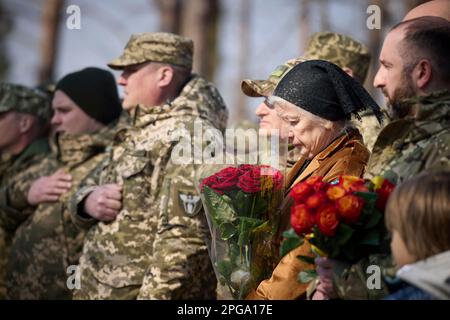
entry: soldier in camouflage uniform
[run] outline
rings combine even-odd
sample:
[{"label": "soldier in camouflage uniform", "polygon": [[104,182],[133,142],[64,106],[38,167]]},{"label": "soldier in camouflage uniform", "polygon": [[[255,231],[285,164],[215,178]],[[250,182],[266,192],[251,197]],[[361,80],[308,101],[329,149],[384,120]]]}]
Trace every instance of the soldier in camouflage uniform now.
[{"label": "soldier in camouflage uniform", "polygon": [[[50,150],[45,136],[48,121],[51,114],[50,101],[49,97],[37,90],[18,85],[5,83],[0,83],[0,199],[3,197],[3,191],[10,179],[22,171],[43,159]],[[4,298],[6,293],[6,287],[4,283],[7,253],[11,239],[11,234],[0,225],[0,299]],[[2,210],[1,206],[2,201],[0,200],[0,213]]]},{"label": "soldier in camouflage uniform", "polygon": [[395,182],[399,183],[424,171],[450,170],[450,90],[444,90],[424,96],[419,96],[409,99],[408,103],[417,107],[419,111],[415,116],[393,121],[384,128],[379,135],[369,162],[366,177],[371,178],[377,175],[381,175]]},{"label": "soldier in camouflage uniform", "polygon": [[[427,33],[431,43],[448,43],[450,32],[450,22],[442,18],[434,17],[423,17],[416,20],[407,21],[395,26],[387,36],[380,54],[381,65],[374,80],[374,86],[380,88],[386,96],[391,109],[398,119],[392,122],[381,131],[376,141],[372,155],[368,165],[367,178],[377,175],[382,175],[398,183],[425,170],[450,170],[450,124],[449,120],[450,110],[450,83],[448,75],[450,71],[448,60],[450,55],[449,46],[445,46],[427,51],[419,38],[421,32]],[[429,60],[430,72],[433,76],[431,80],[426,81],[424,86],[422,79],[414,79],[411,71],[415,66],[417,59],[412,59],[404,52],[417,52],[418,56],[423,55]],[[392,60],[400,58],[404,66],[395,65],[394,68],[400,69],[403,79],[397,79],[392,76]],[[396,46],[403,46],[404,56],[392,50]]]},{"label": "soldier in camouflage uniform", "polygon": [[[417,19],[403,22],[394,27],[387,35],[380,54],[380,67],[374,80],[374,86],[380,88],[386,96],[391,114],[397,118],[383,128],[376,140],[365,175],[367,179],[380,175],[398,184],[424,171],[450,171],[450,86],[450,64],[449,60],[450,22],[442,18],[432,17],[423,17]],[[366,282],[368,265],[381,265],[384,273],[392,275],[393,265],[389,263],[390,259],[382,256],[369,256],[345,271],[334,283],[340,298],[349,299],[377,299],[387,294],[387,288],[383,282],[380,289],[367,289]],[[334,293],[332,289],[327,295],[332,296]]]},{"label": "soldier in camouflage uniform", "polygon": [[[126,95],[122,105],[132,114],[132,127],[117,132],[108,162],[98,168],[94,174],[71,200],[70,209],[74,219],[80,226],[89,226],[96,223],[88,232],[80,261],[81,288],[74,293],[74,299],[210,299],[215,297],[215,277],[208,254],[205,239],[209,234],[199,195],[196,191],[194,173],[196,167],[191,160],[183,164],[174,162],[172,153],[176,154],[180,147],[188,147],[192,156],[192,134],[210,128],[225,129],[228,114],[222,98],[214,86],[199,76],[190,74],[192,65],[193,43],[189,39],[166,33],[144,33],[132,36],[125,48],[123,55],[110,63],[110,67],[124,70],[118,82],[125,87]],[[171,81],[165,82],[165,76],[170,75],[181,75],[178,82]],[[179,143],[180,137],[184,137],[188,143]],[[138,95],[145,91],[147,95]]]},{"label": "soldier in camouflage uniform", "polygon": [[[56,134],[52,139],[52,154],[38,164],[30,167],[11,180],[6,191],[7,219],[2,219],[2,224],[12,231],[20,224],[14,234],[7,265],[7,299],[67,299],[73,295],[66,283],[69,276],[66,272],[68,266],[77,264],[83,241],[85,232],[78,229],[72,222],[66,203],[71,194],[75,191],[80,183],[107,155],[106,150],[112,139],[115,127],[122,110],[113,75],[107,71],[95,68],[88,68],[68,75],[58,82],[53,103],[54,115],[51,123]],[[60,188],[55,199],[45,198],[46,189]],[[71,179],[61,180],[50,186],[48,181],[57,176],[62,172]]]},{"label": "soldier in camouflage uniform", "polygon": [[[48,96],[39,90],[28,88],[20,85],[5,83],[0,83],[0,118],[2,131],[0,133],[1,138],[0,143],[0,184],[3,184],[10,176],[14,175],[13,171],[19,170],[27,167],[36,155],[40,155],[50,151],[45,135],[51,113],[50,100]],[[21,117],[28,117],[27,123],[30,123],[24,132],[17,132],[21,126],[19,123]],[[11,124],[15,130],[10,130]]]},{"label": "soldier in camouflage uniform", "polygon": [[[250,97],[267,97],[272,93],[277,84],[281,79],[293,66],[304,61],[317,59],[332,62],[340,67],[359,82],[363,84],[366,78],[371,58],[367,48],[362,44],[347,36],[341,34],[328,32],[319,32],[314,34],[309,38],[305,54],[301,57],[289,60],[284,64],[276,68],[266,80],[244,80],[241,85],[242,92]],[[381,128],[379,123],[371,111],[366,111],[361,114],[362,121],[356,120],[352,122],[358,129],[363,137],[366,146],[370,151],[373,146],[375,139]]]}]

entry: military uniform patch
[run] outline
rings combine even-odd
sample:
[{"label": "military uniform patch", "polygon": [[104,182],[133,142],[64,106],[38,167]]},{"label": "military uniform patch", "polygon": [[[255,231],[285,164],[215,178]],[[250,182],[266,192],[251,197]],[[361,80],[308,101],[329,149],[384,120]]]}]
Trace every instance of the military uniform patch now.
[{"label": "military uniform patch", "polygon": [[179,191],[178,196],[180,206],[183,210],[186,215],[190,216],[194,216],[199,213],[199,212],[202,207],[200,196],[192,193],[187,192]]}]

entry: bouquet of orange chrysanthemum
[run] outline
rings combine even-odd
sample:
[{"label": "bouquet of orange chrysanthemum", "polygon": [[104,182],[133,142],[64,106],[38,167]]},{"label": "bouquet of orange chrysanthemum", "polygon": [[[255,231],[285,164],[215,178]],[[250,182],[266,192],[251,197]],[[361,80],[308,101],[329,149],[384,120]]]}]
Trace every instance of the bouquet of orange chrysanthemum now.
[{"label": "bouquet of orange chrysanthemum", "polygon": [[[389,180],[378,177],[366,182],[361,178],[350,176],[342,176],[332,183],[326,183],[318,175],[298,184],[292,189],[290,194],[295,203],[291,208],[291,229],[283,234],[287,240],[283,243],[282,250],[283,255],[297,246],[306,238],[311,244],[314,252],[318,255],[349,262],[355,262],[367,255],[380,252],[386,243],[386,233],[384,223],[384,211],[388,197],[395,186]],[[312,263],[312,258],[302,256],[298,258]]]}]

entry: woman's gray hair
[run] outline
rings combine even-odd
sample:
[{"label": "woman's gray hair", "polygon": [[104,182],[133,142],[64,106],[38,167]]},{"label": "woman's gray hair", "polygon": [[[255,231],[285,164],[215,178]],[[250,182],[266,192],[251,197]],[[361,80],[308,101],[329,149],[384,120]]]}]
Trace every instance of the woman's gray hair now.
[{"label": "woman's gray hair", "polygon": [[[281,119],[286,120],[283,114],[283,109],[287,106],[293,106],[297,107],[300,117],[306,117],[318,123],[322,126],[329,126],[331,123],[331,126],[338,130],[340,134],[346,131],[351,127],[354,127],[350,120],[346,120],[332,121],[323,118],[301,108],[277,96],[268,96],[267,101],[269,104],[274,106],[277,114]],[[280,108],[277,110],[276,105]]]}]

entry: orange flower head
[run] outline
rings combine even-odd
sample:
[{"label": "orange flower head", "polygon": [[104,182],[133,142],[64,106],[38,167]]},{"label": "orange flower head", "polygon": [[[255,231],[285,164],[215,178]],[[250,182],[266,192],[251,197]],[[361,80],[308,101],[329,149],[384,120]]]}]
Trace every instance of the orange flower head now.
[{"label": "orange flower head", "polygon": [[360,178],[355,176],[351,176],[345,175],[347,176],[341,176],[339,179],[339,185],[341,185],[347,192],[362,191],[368,191],[368,190],[363,179]]},{"label": "orange flower head", "polygon": [[336,201],[338,199],[342,197],[346,194],[346,191],[342,186],[338,185],[333,185],[329,187],[326,193],[328,198],[332,201]]},{"label": "orange flower head", "polygon": [[314,189],[311,186],[304,182],[302,182],[298,184],[291,190],[290,194],[291,196],[297,204],[302,203],[311,195],[314,193]]},{"label": "orange flower head", "polygon": [[306,201],[306,205],[309,209],[314,210],[326,203],[329,200],[324,192],[317,192],[309,197]]},{"label": "orange flower head", "polygon": [[335,236],[337,229],[339,225],[339,221],[336,209],[333,204],[327,204],[317,209],[317,215],[316,219],[317,221],[317,225],[320,231],[325,235],[330,237]]},{"label": "orange flower head", "polygon": [[301,235],[312,232],[312,228],[315,223],[315,217],[311,210],[307,208],[307,206],[303,204],[292,206],[291,211],[291,225],[297,234]]},{"label": "orange flower head", "polygon": [[339,215],[344,222],[348,224],[352,224],[356,223],[359,219],[364,205],[364,201],[360,198],[354,195],[350,194],[351,195],[346,195],[336,201],[336,207],[339,213]]},{"label": "orange flower head", "polygon": [[320,176],[313,176],[305,180],[306,183],[312,186],[316,184],[318,182],[323,182],[323,178]]}]

